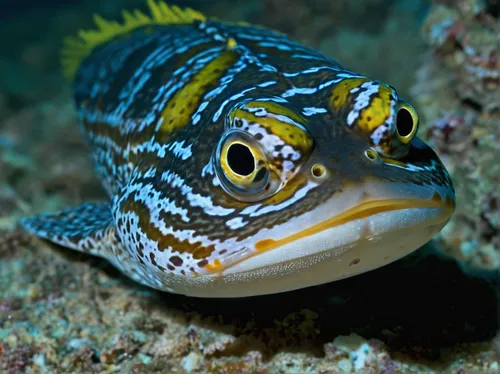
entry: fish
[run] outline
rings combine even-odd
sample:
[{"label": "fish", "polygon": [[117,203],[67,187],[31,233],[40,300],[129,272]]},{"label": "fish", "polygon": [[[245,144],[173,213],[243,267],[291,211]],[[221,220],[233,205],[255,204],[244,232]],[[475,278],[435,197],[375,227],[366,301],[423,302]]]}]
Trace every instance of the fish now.
[{"label": "fish", "polygon": [[62,71],[72,85],[79,126],[89,148],[94,169],[109,197],[106,201],[91,201],[57,211],[20,218],[20,225],[32,235],[55,244],[107,260],[129,278],[156,290],[202,298],[232,298],[281,293],[340,280],[377,269],[408,255],[435,237],[449,221],[455,209],[455,194],[450,175],[436,153],[417,136],[419,121],[417,110],[390,85],[346,69],[330,57],[268,27],[241,22],[228,22],[208,17],[197,11],[154,0],[147,0],[147,11],[123,11],[123,21],[109,21],[95,14],[96,27],[66,38],[61,53]]}]

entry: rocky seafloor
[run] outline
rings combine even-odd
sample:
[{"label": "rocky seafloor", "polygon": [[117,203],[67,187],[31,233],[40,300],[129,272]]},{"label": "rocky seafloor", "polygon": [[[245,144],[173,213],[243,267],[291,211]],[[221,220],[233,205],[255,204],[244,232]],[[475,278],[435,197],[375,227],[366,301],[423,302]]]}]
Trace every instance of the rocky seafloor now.
[{"label": "rocky seafloor", "polygon": [[154,291],[125,278],[104,261],[52,246],[28,236],[15,225],[18,217],[100,199],[106,197],[92,170],[87,150],[78,131],[69,84],[62,79],[58,66],[58,50],[62,36],[91,25],[91,12],[99,12],[110,18],[117,17],[121,8],[144,7],[142,1],[74,2],[70,5],[21,9],[0,19],[0,34],[12,36],[0,39],[0,373],[342,373],[397,373],[402,372],[495,373],[499,371],[498,288],[500,211],[499,126],[500,61],[499,57],[500,5],[495,1],[457,0],[435,1],[431,8],[426,1],[342,0],[189,1],[184,3],[224,19],[250,21],[279,29],[335,58],[346,67],[392,84],[415,104],[423,119],[420,135],[436,149],[451,172],[457,192],[457,211],[450,223],[434,241],[411,256],[383,268],[339,282],[277,295],[242,299],[196,299]]}]

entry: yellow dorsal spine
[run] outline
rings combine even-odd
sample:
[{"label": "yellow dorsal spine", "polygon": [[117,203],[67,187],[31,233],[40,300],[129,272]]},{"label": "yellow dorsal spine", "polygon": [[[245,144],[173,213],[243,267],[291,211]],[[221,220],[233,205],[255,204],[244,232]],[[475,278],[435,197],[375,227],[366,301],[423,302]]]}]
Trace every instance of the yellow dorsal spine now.
[{"label": "yellow dorsal spine", "polygon": [[150,16],[138,10],[132,12],[126,11],[122,12],[124,22],[108,21],[98,15],[94,15],[94,19],[97,29],[91,30],[80,30],[76,37],[67,37],[64,41],[64,46],[61,52],[61,62],[64,74],[67,79],[72,80],[82,61],[91,53],[94,48],[107,42],[118,36],[126,34],[135,29],[143,26],[152,25],[185,24],[189,24],[196,20],[205,21],[206,17],[202,14],[192,9],[188,8],[182,9],[177,6],[170,6],[161,1],[151,0],[147,0]]}]

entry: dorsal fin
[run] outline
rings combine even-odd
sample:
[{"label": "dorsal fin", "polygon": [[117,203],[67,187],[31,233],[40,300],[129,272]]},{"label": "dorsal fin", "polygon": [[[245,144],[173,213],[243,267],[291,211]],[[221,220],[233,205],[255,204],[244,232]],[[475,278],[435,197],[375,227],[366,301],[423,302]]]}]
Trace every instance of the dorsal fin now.
[{"label": "dorsal fin", "polygon": [[141,26],[154,25],[181,24],[188,24],[196,20],[204,21],[207,18],[202,14],[192,9],[188,8],[182,9],[175,5],[170,6],[162,1],[151,0],[147,0],[150,15],[147,15],[137,9],[132,12],[126,11],[122,12],[124,22],[108,21],[96,14],[94,18],[97,28],[92,30],[80,30],[77,37],[67,37],[64,42],[64,46],[61,52],[61,61],[64,74],[68,79],[72,79],[83,59],[89,55],[93,49],[120,35],[125,34]]}]

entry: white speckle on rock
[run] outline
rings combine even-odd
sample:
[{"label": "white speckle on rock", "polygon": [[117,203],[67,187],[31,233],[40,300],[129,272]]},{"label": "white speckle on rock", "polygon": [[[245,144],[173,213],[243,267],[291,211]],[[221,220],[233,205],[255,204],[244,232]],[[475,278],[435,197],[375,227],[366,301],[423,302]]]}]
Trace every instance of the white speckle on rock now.
[{"label": "white speckle on rock", "polygon": [[195,352],[190,352],[189,354],[182,359],[182,365],[185,371],[188,372],[192,372],[200,368],[202,360],[202,356],[199,354]]},{"label": "white speckle on rock", "polygon": [[142,353],[139,353],[138,356],[139,360],[145,365],[147,365],[152,361],[152,357]]},{"label": "white speckle on rock", "polygon": [[37,366],[41,368],[45,368],[46,366],[46,362],[45,355],[41,353],[40,353],[33,355],[33,363]]},{"label": "white speckle on rock", "polygon": [[338,362],[338,366],[340,370],[345,373],[351,373],[353,369],[353,366],[351,360],[347,359],[343,359]]},{"label": "white speckle on rock", "polygon": [[73,349],[77,350],[88,344],[90,342],[86,339],[74,338],[70,340],[69,339],[68,345]]},{"label": "white speckle on rock", "polygon": [[364,343],[352,354],[355,371],[358,371],[364,368],[368,360],[368,357],[371,352],[371,347],[366,343]]},{"label": "white speckle on rock", "polygon": [[[377,361],[376,355],[373,347],[374,341],[369,342],[360,336],[355,334],[352,334],[348,336],[340,336],[335,339],[333,343],[334,347],[339,351],[349,355],[352,372],[363,372],[364,369],[371,364]],[[340,361],[347,360],[348,359],[343,359]]]}]

